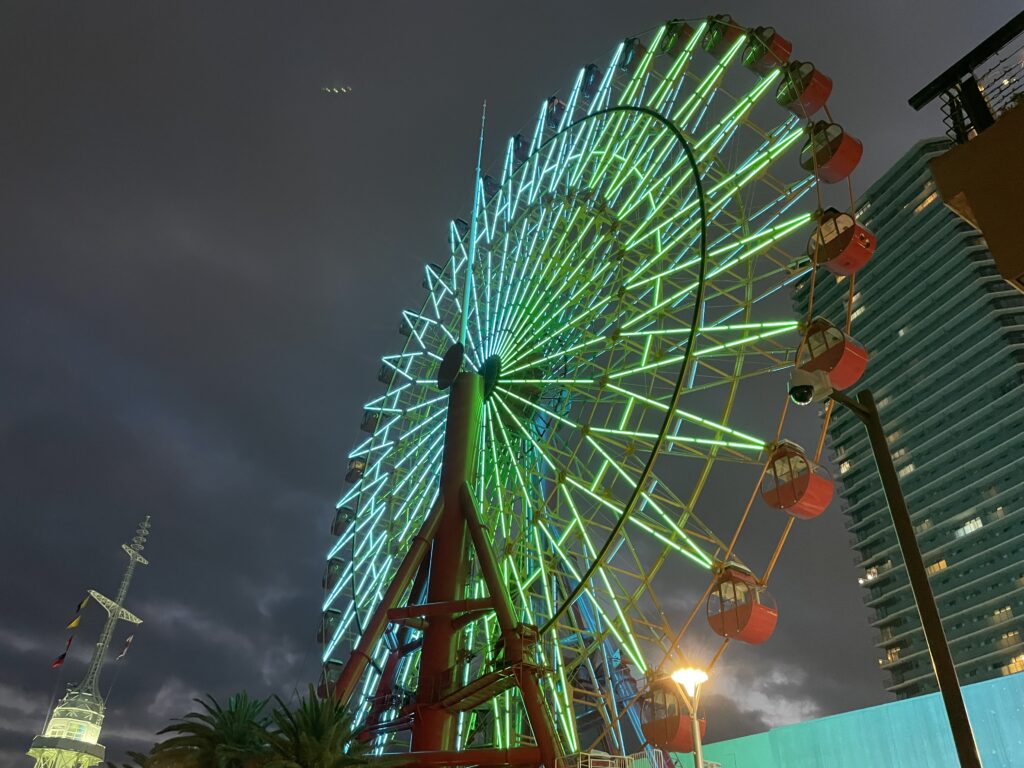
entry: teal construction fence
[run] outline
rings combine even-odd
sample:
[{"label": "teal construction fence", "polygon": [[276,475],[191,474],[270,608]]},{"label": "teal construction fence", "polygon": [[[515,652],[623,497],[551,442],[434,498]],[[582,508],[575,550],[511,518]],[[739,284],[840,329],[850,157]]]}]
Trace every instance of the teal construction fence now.
[{"label": "teal construction fence", "polygon": [[[958,768],[944,710],[938,693],[923,696],[773,729],[767,732],[704,746],[704,761],[720,763],[723,768],[919,768]],[[983,762],[984,768],[1024,768],[1024,672],[964,687],[964,695]],[[688,766],[685,756],[677,755],[677,764]]]}]

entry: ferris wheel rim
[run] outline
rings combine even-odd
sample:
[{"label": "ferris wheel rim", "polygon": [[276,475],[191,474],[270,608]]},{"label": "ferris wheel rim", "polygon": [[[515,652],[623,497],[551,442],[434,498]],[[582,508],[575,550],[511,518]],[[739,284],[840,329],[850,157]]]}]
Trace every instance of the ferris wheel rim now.
[{"label": "ferris wheel rim", "polygon": [[578,119],[548,139],[545,143],[552,141],[560,134],[586,121],[617,112],[634,112],[645,115],[659,122],[672,133],[681,146],[689,164],[697,193],[700,219],[700,260],[698,285],[694,300],[694,309],[684,358],[681,363],[674,390],[657,439],[647,458],[644,469],[611,532],[572,592],[563,600],[562,604],[539,630],[538,635],[544,635],[554,627],[559,619],[582,594],[586,586],[603,562],[639,500],[643,488],[650,476],[667,434],[675,418],[675,409],[685,382],[685,375],[691,359],[703,298],[707,260],[707,235],[706,206],[701,173],[689,143],[675,124],[660,113],[649,108],[626,105],[615,105],[598,111]]}]

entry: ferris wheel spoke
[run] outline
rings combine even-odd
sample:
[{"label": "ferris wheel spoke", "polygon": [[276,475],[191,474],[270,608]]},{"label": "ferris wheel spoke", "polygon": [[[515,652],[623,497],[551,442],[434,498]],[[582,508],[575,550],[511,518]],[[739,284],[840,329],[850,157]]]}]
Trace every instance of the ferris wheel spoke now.
[{"label": "ferris wheel spoke", "polygon": [[[512,310],[504,327],[500,345],[502,349],[521,333],[524,324],[528,323],[538,304],[551,293],[551,284],[557,279],[565,277],[556,273],[558,261],[548,253],[548,248],[538,249],[538,258],[535,258],[529,274],[523,276],[518,282],[517,290],[510,304]],[[526,299],[529,289],[533,289],[534,299]],[[537,268],[542,265],[542,270],[538,275]]]},{"label": "ferris wheel spoke", "polygon": [[[542,219],[533,223],[526,217],[521,221],[517,241],[507,273],[505,269],[507,257],[502,261],[501,276],[504,281],[505,293],[500,302],[501,308],[496,330],[498,338],[496,344],[500,346],[501,341],[507,334],[507,327],[518,310],[520,292],[525,289],[525,282],[522,278],[522,270],[526,269],[532,253],[532,248],[540,232],[544,214],[542,214]],[[535,262],[531,269],[536,269]]]},{"label": "ferris wheel spoke", "polygon": [[[696,140],[693,144],[698,164],[705,164],[711,156],[723,147],[741,122],[749,113],[778,77],[778,69],[769,76],[760,80],[748,94],[726,115],[700,139]],[[649,184],[658,184],[650,178],[668,155],[672,147],[671,138],[665,141],[656,159],[650,166],[644,177],[637,183],[631,196],[622,205],[622,216],[628,216],[635,212],[641,201],[640,197]],[[678,157],[673,164],[662,172],[662,179],[670,179],[682,170],[690,171],[686,157]],[[622,180],[621,173],[612,183],[613,189]],[[655,142],[654,150],[660,142]]]},{"label": "ferris wheel spoke", "polygon": [[[623,614],[619,613],[617,620],[610,616],[591,588],[587,587],[582,594],[593,605],[598,613],[602,615],[611,633],[627,650],[637,665],[644,666],[643,656],[633,636],[628,622]],[[571,559],[557,543],[555,538],[543,521],[537,521],[536,526],[545,536],[569,577],[578,582],[581,576]],[[599,568],[598,573],[609,595],[615,595],[604,569]],[[592,548],[591,544],[584,528],[577,525],[577,529],[580,533],[581,540]],[[563,587],[563,593],[568,594],[570,590]],[[572,504],[571,494],[566,502]],[[619,607],[613,599],[613,606]]]},{"label": "ferris wheel spoke", "polygon": [[[705,191],[709,216],[713,217],[731,201],[731,195],[758,177],[773,162],[806,133],[801,125],[786,131],[779,131],[754,152],[733,171]],[[683,220],[692,219],[697,209],[696,201],[692,201],[672,213],[664,213],[664,202],[657,211],[650,212],[648,221],[656,214],[664,214],[656,226],[638,230],[626,244],[627,248],[634,247],[657,235],[662,235]],[[677,233],[668,237],[664,247],[670,249],[676,246],[680,237]],[[693,224],[684,233],[689,236]]]},{"label": "ferris wheel spoke", "polygon": [[[515,309],[515,318],[510,322],[506,337],[515,338],[521,335],[523,327],[540,304],[554,289],[554,280],[559,280],[563,285],[571,283],[591,261],[597,250],[603,246],[603,241],[599,240],[590,245],[589,250],[577,259],[556,258],[552,256],[535,259],[535,266],[529,280],[520,280],[520,286],[525,287],[532,282],[535,286],[534,297],[527,306],[513,300],[512,305]],[[573,254],[594,224],[594,220],[587,220],[573,245],[563,250],[561,241],[555,254]],[[594,283],[602,275],[592,275],[579,288],[576,295],[571,296],[565,305],[570,305],[577,297],[579,290],[585,289]],[[537,263],[544,262],[544,268],[540,278],[533,280]],[[573,265],[570,270],[562,275],[557,272],[559,263]],[[569,223],[571,227],[581,212],[578,208]]]},{"label": "ferris wheel spoke", "polygon": [[707,99],[711,97],[720,85],[729,65],[743,48],[747,39],[747,35],[740,35],[691,95],[677,110],[672,117],[673,122],[685,130],[690,130],[689,123]]},{"label": "ferris wheel spoke", "polygon": [[[724,433],[737,438],[740,442],[744,442],[752,448],[764,448],[765,441],[695,414],[676,408],[674,411],[674,415],[693,425],[710,430],[717,435]],[[626,397],[630,397],[650,407],[663,412],[668,411],[668,406],[661,402],[641,395],[617,385],[609,383],[607,388],[619,392]]]},{"label": "ferris wheel spoke", "polygon": [[[719,265],[710,271],[706,279],[713,280],[716,275],[730,266],[754,257],[775,245],[795,231],[807,225],[812,219],[811,214],[800,214],[785,222],[771,226],[731,242],[708,249],[708,259]],[[648,284],[694,268],[700,261],[696,257],[669,267],[654,274],[638,275],[634,274],[626,284],[627,289],[635,289]],[[678,299],[678,294],[665,301]],[[687,290],[694,289],[691,283]]]},{"label": "ferris wheel spoke", "polygon": [[[665,543],[674,548],[680,548],[676,538],[681,539],[689,548],[697,560],[702,560],[710,567],[710,561],[707,555],[698,547],[675,521],[658,503],[653,495],[645,491],[641,491],[639,506],[640,515],[635,515],[631,519],[643,527],[643,515],[648,507],[654,510],[661,521],[674,536],[670,538],[665,536],[651,528],[647,528],[648,532],[655,535]],[[622,462],[614,458],[592,437],[588,434],[585,438],[604,459],[604,466],[613,468],[628,485],[636,485],[638,478],[631,475],[623,468]],[[689,514],[689,510],[683,509],[681,513],[684,520]],[[651,435],[655,440],[658,435]]]},{"label": "ferris wheel spoke", "polygon": [[[578,314],[565,319],[565,314],[571,307],[576,306],[576,301],[583,290],[582,288],[565,303],[548,314],[546,319],[531,328],[535,339],[540,338],[518,349],[502,347],[501,355],[511,351],[509,363],[513,366],[509,372],[514,372],[521,369],[515,366],[526,356],[554,341],[561,335],[574,328],[586,327],[610,305],[619,299],[614,296],[606,296],[593,302],[580,310]],[[542,336],[553,323],[560,323],[554,331]],[[599,269],[603,272],[612,269],[611,264]]]},{"label": "ferris wheel spoke", "polygon": [[[773,228],[767,233],[759,233],[758,237],[743,238],[753,242],[740,244],[748,246],[737,254],[730,256],[727,260],[708,271],[705,280],[710,284],[721,274],[743,262],[756,257],[768,248],[797,229],[806,225],[810,220],[810,215],[806,214],[795,218],[785,224]],[[632,318],[623,325],[625,329],[633,326],[667,307],[674,306],[688,297],[697,289],[700,283],[696,281],[686,285]],[[660,282],[664,276],[656,276],[653,281]],[[684,264],[679,269],[692,265],[692,261]],[[719,251],[717,255],[721,255],[724,251]]]},{"label": "ferris wheel spoke", "polygon": [[680,88],[683,84],[696,47],[704,35],[707,25],[706,20],[702,20],[696,27],[671,66],[660,86],[652,93],[648,106],[661,113],[670,107],[677,97]]},{"label": "ferris wheel spoke", "polygon": [[[553,470],[558,466],[557,462],[549,455],[547,450],[531,435],[529,431],[516,416],[514,412],[497,395],[494,399],[516,426],[526,440],[530,443],[547,466]],[[559,555],[564,554],[561,544],[553,537],[549,537]],[[570,477],[565,479],[574,484],[579,483]],[[572,505],[573,514],[578,514],[576,506]],[[544,525],[538,520],[536,525]],[[585,529],[581,528],[583,535],[585,535]],[[565,561],[567,565],[571,566],[571,562]],[[550,534],[544,527],[545,533]],[[559,486],[563,485],[560,481]]]}]

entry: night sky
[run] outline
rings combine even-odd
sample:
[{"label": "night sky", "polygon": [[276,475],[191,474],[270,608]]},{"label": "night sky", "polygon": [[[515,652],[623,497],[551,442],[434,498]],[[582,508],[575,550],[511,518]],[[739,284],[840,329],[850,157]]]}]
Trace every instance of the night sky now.
[{"label": "night sky", "polygon": [[[139,570],[126,606],[145,620],[125,661],[108,665],[102,683],[113,688],[103,740],[111,757],[151,744],[154,732],[201,694],[292,692],[316,677],[321,564],[347,451],[357,436],[362,402],[377,392],[377,359],[398,347],[399,309],[419,303],[422,264],[445,258],[447,221],[469,210],[481,101],[488,99],[487,163],[551,93],[568,88],[579,66],[606,56],[619,39],[672,18],[728,11],[744,24],[772,24],[794,42],[796,58],[813,60],[836,82],[830,108],[867,147],[855,185],[861,192],[916,140],[942,131],[936,108],[914,114],[906,99],[1013,14],[1018,2],[776,3],[733,0],[728,7],[703,2],[327,3],[49,3],[24,0],[0,5],[0,478],[0,612],[0,765],[15,765],[42,723],[53,691],[81,675],[103,615],[89,607],[68,663],[59,674],[48,667],[65,643],[64,626],[87,587],[113,595],[126,559],[120,549],[143,516],[152,515],[151,565]],[[887,701],[841,515],[835,507],[814,523],[798,525],[772,582],[783,616],[775,638],[759,648],[730,649],[708,690],[709,740]],[[351,85],[347,95],[325,96],[320,88]]]}]

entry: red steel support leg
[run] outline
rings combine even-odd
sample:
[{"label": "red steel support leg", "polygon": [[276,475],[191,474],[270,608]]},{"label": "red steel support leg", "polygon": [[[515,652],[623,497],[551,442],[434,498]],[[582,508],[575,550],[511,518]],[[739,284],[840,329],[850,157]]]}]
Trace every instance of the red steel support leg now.
[{"label": "red steel support leg", "polygon": [[[505,643],[506,652],[511,663],[523,661],[523,637],[511,607],[511,601],[500,573],[491,543],[483,529],[468,487],[463,485],[460,495],[460,506],[468,527],[480,565],[480,570],[491,596]],[[554,726],[541,694],[536,674],[530,669],[521,666],[516,674],[523,702],[540,751],[542,763],[547,767],[555,766],[559,751]]]},{"label": "red steel support leg", "polygon": [[400,754],[389,754],[381,758],[381,764],[391,768],[424,768],[428,767],[451,768],[458,766],[535,766],[539,764],[539,750],[534,747],[519,747],[507,749],[482,748],[459,751],[423,752]]},{"label": "red steel support leg", "polygon": [[411,543],[408,551],[385,594],[367,623],[359,642],[344,667],[334,688],[334,698],[347,706],[363,673],[370,661],[373,649],[381,637],[387,625],[387,612],[399,599],[425,556],[438,528],[443,512],[443,497],[439,496],[432,510]]},{"label": "red steel support leg", "polygon": [[[464,599],[467,570],[466,524],[459,506],[460,490],[465,483],[472,481],[478,459],[478,437],[483,404],[483,381],[477,373],[461,372],[452,383],[449,398],[441,476],[441,495],[444,500],[444,510],[433,545],[427,599],[428,603],[443,603]],[[423,636],[417,697],[418,710],[412,731],[412,752],[449,751],[455,748],[455,716],[435,705],[452,684],[458,634],[450,615],[432,616]]]},{"label": "red steel support leg", "polygon": [[[394,691],[399,664],[409,652],[410,631],[408,627],[401,627],[396,634],[397,648],[390,653],[372,697],[373,704],[365,722],[367,728],[372,728],[378,724],[382,715],[390,706],[389,698]],[[424,598],[430,562],[425,558],[421,562],[412,585],[409,597],[409,603],[421,603]],[[393,611],[402,609],[391,609],[388,613],[389,622],[393,619]],[[368,731],[364,731],[362,736],[369,737]]]}]

